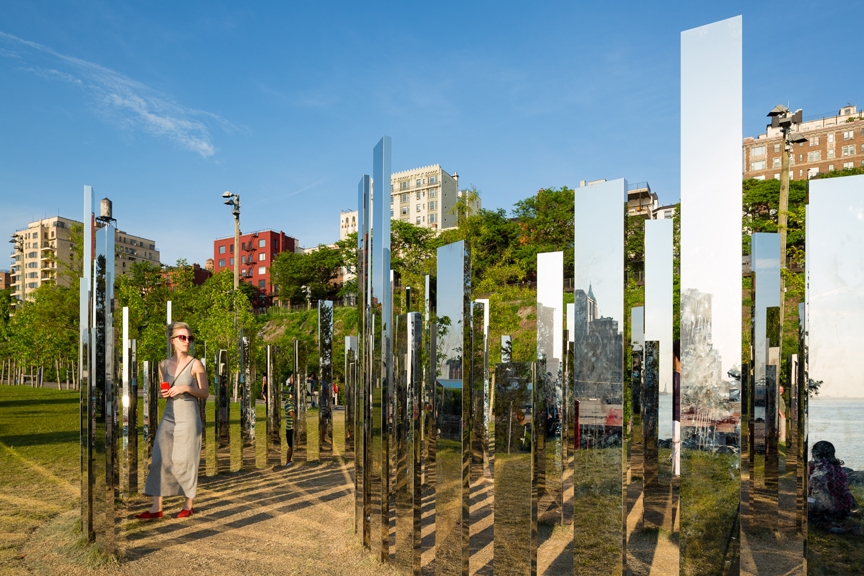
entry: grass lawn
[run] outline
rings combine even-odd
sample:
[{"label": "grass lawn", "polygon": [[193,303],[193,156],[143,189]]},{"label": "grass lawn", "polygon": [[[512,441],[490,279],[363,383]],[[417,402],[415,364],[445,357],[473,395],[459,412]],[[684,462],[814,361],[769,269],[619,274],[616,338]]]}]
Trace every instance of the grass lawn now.
[{"label": "grass lawn", "polygon": [[[860,517],[852,518],[842,524],[850,532],[843,534],[834,534],[810,524],[808,531],[808,574],[817,575],[834,575],[849,574],[856,570],[861,570],[864,565],[864,518]],[[860,506],[864,499],[864,488],[852,486],[851,490]]]},{"label": "grass lawn", "polygon": [[[60,391],[51,389],[0,385],[0,497],[0,574],[24,572],[22,545],[35,530],[60,514],[77,510],[79,506],[80,479],[79,414],[79,393],[75,391]],[[74,545],[77,538],[73,522],[68,531],[70,542]]]}]

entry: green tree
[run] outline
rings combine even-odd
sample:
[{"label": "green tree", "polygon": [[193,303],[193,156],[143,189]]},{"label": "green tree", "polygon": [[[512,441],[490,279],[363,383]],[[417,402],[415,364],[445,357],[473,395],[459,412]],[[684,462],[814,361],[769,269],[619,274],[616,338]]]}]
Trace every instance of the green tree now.
[{"label": "green tree", "polygon": [[531,276],[536,275],[536,255],[543,252],[564,251],[564,259],[565,277],[572,277],[574,264],[574,190],[565,186],[559,189],[551,188],[538,190],[537,194],[516,203],[513,214],[520,229],[516,258]]},{"label": "green tree", "polygon": [[317,251],[307,253],[283,252],[277,256],[271,267],[271,277],[280,297],[295,303],[305,302],[304,285],[309,291],[309,296],[312,301],[333,298],[339,293],[339,287],[332,282],[337,278],[339,269],[342,264],[342,257],[339,249],[321,245]]}]

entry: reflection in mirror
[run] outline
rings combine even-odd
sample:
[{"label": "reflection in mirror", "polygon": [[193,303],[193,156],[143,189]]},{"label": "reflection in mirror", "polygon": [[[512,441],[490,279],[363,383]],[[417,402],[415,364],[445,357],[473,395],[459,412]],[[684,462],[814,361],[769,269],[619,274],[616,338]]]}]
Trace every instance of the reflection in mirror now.
[{"label": "reflection in mirror", "polygon": [[500,349],[501,361],[503,363],[508,363],[512,361],[512,339],[510,335],[502,335],[501,338],[500,345],[501,351]]},{"label": "reflection in mirror", "polygon": [[428,274],[424,280],[425,289],[424,293],[423,372],[423,388],[421,422],[421,475],[422,487],[421,492],[422,504],[421,527],[423,531],[421,542],[421,566],[434,566],[435,544],[435,478],[436,420],[435,393],[437,377],[437,335],[436,304],[436,280]]},{"label": "reflection in mirror", "polygon": [[278,376],[280,372],[277,364],[278,350],[277,346],[267,345],[266,350],[266,364],[267,386],[265,392],[267,415],[267,465],[281,465],[281,384]]},{"label": "reflection in mirror", "polygon": [[215,435],[215,443],[216,469],[218,473],[230,471],[230,413],[232,404],[229,400],[229,394],[228,381],[229,377],[228,360],[228,350],[221,349],[216,353],[215,364],[215,391],[216,414],[214,419]]},{"label": "reflection in mirror", "polygon": [[250,339],[241,335],[240,375],[241,401],[241,436],[242,440],[241,459],[241,469],[254,469],[256,465],[256,421],[255,398],[252,392],[252,382],[251,371],[252,353]]},{"label": "reflection in mirror", "polygon": [[345,336],[344,368],[343,368],[345,395],[344,394],[345,414],[345,452],[344,454],[346,458],[354,458],[354,428],[356,404],[357,385],[355,377],[356,373],[352,371],[352,366],[356,366],[358,347],[358,339],[356,335],[354,336]]},{"label": "reflection in mirror", "polygon": [[531,363],[499,363],[495,371],[493,412],[494,416],[494,496],[494,570],[496,575],[525,576],[536,574],[537,534],[536,515],[532,516],[532,448],[534,444],[533,411],[533,367]]},{"label": "reflection in mirror", "polygon": [[359,534],[364,547],[370,549],[370,516],[369,455],[368,447],[370,412],[369,398],[370,390],[368,386],[370,372],[369,355],[371,334],[368,327],[370,318],[368,273],[369,209],[371,182],[369,175],[364,175],[358,183],[357,250],[357,287],[358,325],[357,370],[354,420],[353,424],[355,459],[355,531]]},{"label": "reflection in mirror", "polygon": [[626,200],[626,182],[622,179],[575,189],[574,298],[574,414],[574,498],[575,570],[577,574],[604,574],[621,572],[623,559],[623,512],[622,508],[623,458],[623,370],[624,284],[624,204]]},{"label": "reflection in mirror", "polygon": [[323,460],[332,457],[333,449],[333,393],[333,373],[332,350],[333,326],[333,302],[328,300],[318,301],[318,341],[319,363],[318,402],[319,459]]},{"label": "reflection in mirror", "polygon": [[[742,17],[733,18],[681,32],[681,223],[680,296],[681,436],[680,523],[681,571],[685,573],[714,574],[739,571],[738,509],[740,484],[739,455],[740,403],[736,395],[740,385],[741,341],[741,309],[742,183],[741,176],[742,104]],[[705,113],[712,114],[712,137],[705,139]]]},{"label": "reflection in mirror", "polygon": [[471,438],[470,497],[471,501],[470,518],[470,573],[491,575],[493,555],[494,485],[491,465],[494,458],[487,441],[489,432],[492,426],[489,420],[488,359],[487,342],[488,330],[489,300],[478,300],[471,303],[470,376],[473,428]]},{"label": "reflection in mirror", "polygon": [[301,348],[300,340],[294,339],[292,343],[293,352],[292,356],[293,364],[293,389],[295,409],[294,430],[294,444],[293,459],[302,461],[307,459],[307,399],[308,393],[306,373],[305,350]]},{"label": "reflection in mirror", "polygon": [[[81,532],[87,540],[93,540],[93,496],[91,488],[92,470],[92,420],[90,407],[91,379],[93,363],[91,354],[93,347],[91,319],[93,258],[92,252],[93,242],[93,227],[84,226],[82,248],[83,252],[82,265],[82,276],[79,280],[79,342],[78,359],[79,407],[80,483],[80,500]],[[83,222],[92,221],[93,190],[91,186],[84,186],[83,204]]]},{"label": "reflection in mirror", "polygon": [[849,573],[851,566],[861,566],[861,535],[864,525],[861,515],[851,513],[864,499],[860,479],[864,470],[861,423],[864,418],[864,385],[859,358],[864,344],[864,194],[864,174],[845,177],[810,181],[807,229],[807,275],[809,290],[805,321],[806,335],[807,382],[811,390],[808,419],[809,451],[807,565],[810,573]]},{"label": "reflection in mirror", "polygon": [[420,497],[419,440],[418,430],[419,416],[418,394],[422,384],[420,365],[421,318],[419,313],[408,313],[396,317],[394,327],[394,444],[392,448],[396,454],[396,472],[394,480],[396,496],[395,547],[396,566],[408,573],[420,575]]},{"label": "reflection in mirror", "polygon": [[438,355],[435,407],[437,411],[436,466],[436,551],[435,558],[437,575],[461,574],[468,571],[469,553],[469,475],[471,429],[469,425],[471,412],[470,387],[465,385],[464,373],[470,371],[470,363],[463,358],[464,346],[470,343],[470,256],[463,240],[437,248],[437,313]]}]

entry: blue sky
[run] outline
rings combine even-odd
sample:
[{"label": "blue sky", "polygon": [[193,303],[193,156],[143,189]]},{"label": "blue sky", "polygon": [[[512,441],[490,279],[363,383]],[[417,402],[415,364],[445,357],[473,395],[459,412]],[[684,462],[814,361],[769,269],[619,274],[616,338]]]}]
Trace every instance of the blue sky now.
[{"label": "blue sky", "polygon": [[854,72],[854,39],[837,34],[834,22],[849,5],[807,2],[547,3],[540,6],[519,2],[352,3],[134,3],[129,2],[4,2],[0,23],[0,235],[4,239],[31,219],[58,214],[80,218],[83,184],[94,185],[97,197],[111,197],[121,229],[155,239],[166,264],[181,258],[201,263],[212,254],[212,239],[233,234],[230,213],[218,197],[226,189],[241,194],[243,230],[280,229],[309,246],[338,238],[338,210],[354,208],[358,179],[371,171],[372,147],[384,133],[392,137],[394,171],[435,163],[481,191],[485,208],[511,208],[514,202],[548,186],[577,186],[580,179],[615,178],[649,182],[665,204],[679,198],[679,32],[742,13],[744,30],[744,135],[755,135],[764,128],[766,114],[777,102],[803,108],[805,116],[834,112],[848,101],[864,107],[864,78]]}]

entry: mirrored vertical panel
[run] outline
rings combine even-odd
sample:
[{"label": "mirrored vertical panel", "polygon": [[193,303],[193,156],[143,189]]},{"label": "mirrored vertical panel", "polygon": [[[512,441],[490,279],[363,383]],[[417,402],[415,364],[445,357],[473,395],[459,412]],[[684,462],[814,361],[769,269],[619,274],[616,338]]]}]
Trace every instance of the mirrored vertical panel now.
[{"label": "mirrored vertical panel", "polygon": [[251,370],[252,354],[250,341],[249,337],[241,336],[240,343],[240,391],[242,396],[241,401],[241,437],[242,441],[241,456],[241,467],[245,469],[254,469],[256,465],[256,422],[255,399],[252,393],[251,384],[252,386]]},{"label": "mirrored vertical panel", "polygon": [[861,450],[861,423],[864,410],[864,381],[858,359],[864,344],[864,195],[864,175],[810,181],[809,197],[807,255],[807,272],[809,291],[805,318],[808,383],[812,390],[809,407],[808,437],[809,449],[807,565],[810,574],[840,572],[845,559],[847,572],[858,570],[849,564],[851,557],[841,558],[843,551],[857,556],[861,550],[862,517],[849,512],[863,502],[864,493],[858,480],[864,467],[864,455]]},{"label": "mirrored vertical panel", "polygon": [[298,339],[294,339],[292,343],[293,352],[292,357],[293,365],[292,376],[295,412],[294,423],[294,444],[293,457],[302,461],[307,459],[307,400],[308,392],[306,374],[306,361],[305,350]]},{"label": "mirrored vertical panel", "polygon": [[357,372],[352,372],[352,367],[356,367],[358,348],[358,339],[356,335],[354,336],[345,336],[344,380],[345,398],[345,451],[344,456],[347,458],[354,458],[354,431],[356,404],[357,385],[355,377]]},{"label": "mirrored vertical panel", "polygon": [[391,139],[385,136],[378,142],[373,151],[373,173],[370,197],[369,218],[370,226],[367,245],[368,259],[366,271],[368,288],[366,329],[370,349],[365,353],[370,392],[370,426],[367,448],[369,452],[368,476],[370,495],[370,545],[374,555],[384,561],[389,560],[390,482],[389,473],[390,465],[389,440],[388,436],[391,376],[392,305],[390,259],[390,220],[389,216],[390,190]]},{"label": "mirrored vertical panel", "polygon": [[143,361],[142,383],[143,395],[143,418],[142,435],[144,446],[144,469],[149,471],[155,439],[155,435],[158,424],[158,394],[157,390],[158,384],[158,368],[157,363],[149,361]]},{"label": "mirrored vertical panel", "polygon": [[470,573],[491,574],[493,557],[494,487],[491,466],[491,452],[488,443],[488,435],[490,430],[489,409],[490,392],[488,386],[488,327],[489,301],[485,299],[471,302],[470,381],[472,401],[472,419],[470,483]]},{"label": "mirrored vertical panel", "polygon": [[357,207],[358,211],[357,251],[358,321],[357,374],[353,428],[355,457],[355,531],[359,536],[364,547],[368,548],[370,544],[369,538],[370,496],[368,479],[369,471],[369,454],[367,441],[369,433],[369,378],[370,370],[369,357],[370,339],[369,322],[370,310],[368,268],[369,256],[368,252],[369,232],[369,207],[371,188],[371,178],[365,174],[358,183]]},{"label": "mirrored vertical panel", "polygon": [[266,350],[267,354],[267,437],[268,465],[279,465],[281,461],[281,383],[279,379],[280,370],[278,365],[279,355],[279,350],[277,346],[268,345]]},{"label": "mirrored vertical panel", "polygon": [[129,355],[130,351],[129,330],[129,307],[123,307],[121,319],[120,380],[120,413],[120,432],[118,461],[119,475],[119,490],[122,495],[128,495],[130,490],[129,467],[129,444],[130,382]]},{"label": "mirrored vertical panel", "polygon": [[[659,528],[669,533],[665,545],[675,549],[677,545],[676,515],[672,462],[673,422],[672,400],[673,378],[673,223],[671,219],[645,221],[645,295],[644,318],[645,366],[642,395],[646,401],[643,405],[643,435],[645,449],[644,462],[644,529]],[[648,379],[648,341],[654,342],[652,352],[651,380]],[[644,411],[650,408],[650,414]]]},{"label": "mirrored vertical panel", "polygon": [[229,381],[228,350],[221,349],[216,352],[214,367],[214,377],[215,381],[214,388],[215,416],[214,420],[216,469],[218,473],[230,471],[231,458],[230,453],[230,413],[232,404],[229,399]]},{"label": "mirrored vertical panel", "polygon": [[138,382],[137,341],[133,338],[130,342],[129,357],[129,379],[128,432],[128,444],[127,457],[130,493],[137,494],[138,490],[138,463],[139,457],[138,434]]},{"label": "mirrored vertical panel", "polygon": [[432,275],[426,275],[424,279],[424,305],[423,356],[422,363],[423,375],[422,406],[420,426],[421,434],[421,529],[423,533],[421,540],[421,565],[424,573],[433,572],[435,551],[435,480],[436,474],[435,453],[437,434],[437,426],[435,396],[438,369],[437,354],[436,280]]},{"label": "mirrored vertical panel", "polygon": [[93,369],[94,374],[91,384],[91,394],[93,473],[91,488],[93,495],[93,528],[96,541],[109,553],[113,552],[115,544],[114,509],[115,495],[115,463],[116,447],[114,443],[115,413],[114,389],[115,385],[114,355],[113,296],[114,272],[114,225],[108,224],[96,231],[96,246],[93,281],[94,336],[93,341],[94,354]]},{"label": "mirrored vertical panel", "polygon": [[465,373],[470,373],[470,364],[464,356],[466,345],[470,345],[470,256],[463,240],[437,248],[437,374],[435,403],[437,426],[436,449],[436,481],[435,572],[439,575],[453,575],[467,573],[469,565],[469,503],[471,415],[471,389]]},{"label": "mirrored vertical panel", "polygon": [[[741,364],[741,217],[742,67],[742,21],[741,16],[681,32],[681,258],[680,263],[681,431],[682,451],[680,496],[681,508],[681,571],[687,573],[719,573],[724,570],[738,571],[739,548],[736,534],[739,492],[738,455],[740,404],[729,392],[740,384],[734,376]],[[706,113],[711,115],[711,137],[707,139],[704,131]]]},{"label": "mirrored vertical panel", "polygon": [[422,329],[421,314],[409,313],[398,316],[394,324],[394,447],[397,461],[395,481],[396,499],[396,545],[395,556],[397,566],[406,572],[420,575],[421,501],[419,445],[419,394],[422,390],[422,376],[420,360]]},{"label": "mirrored vertical panel", "polygon": [[621,572],[623,560],[623,418],[624,236],[624,204],[626,200],[626,181],[622,179],[575,189],[574,300],[573,336],[574,340],[574,490],[575,574],[604,574]]},{"label": "mirrored vertical panel", "polygon": [[533,363],[499,363],[495,368],[493,413],[495,422],[494,431],[494,492],[494,571],[495,575],[526,576],[536,573],[536,518],[532,519],[532,471],[533,421]]},{"label": "mirrored vertical panel", "polygon": [[333,327],[333,304],[331,300],[318,301],[318,326],[319,378],[319,418],[318,422],[319,434],[319,459],[332,458],[333,448],[333,439],[332,435],[333,429],[333,368],[332,349]]},{"label": "mirrored vertical panel", "polygon": [[[92,371],[91,354],[91,311],[93,261],[92,246],[92,226],[83,226],[83,249],[82,276],[79,280],[79,347],[78,362],[80,450],[80,505],[82,533],[88,540],[94,539],[92,518],[93,502],[91,489],[92,469],[92,435],[90,405],[90,398]],[[84,186],[83,202],[84,206],[82,222],[91,222],[93,217],[92,207],[93,201],[93,191],[91,186]]]},{"label": "mirrored vertical panel", "polygon": [[641,431],[641,409],[642,375],[644,360],[644,344],[645,340],[644,327],[644,306],[631,308],[631,338],[630,342],[631,352],[630,378],[633,434],[631,446],[631,467],[630,474],[641,477],[642,456],[641,449],[642,444]]}]

